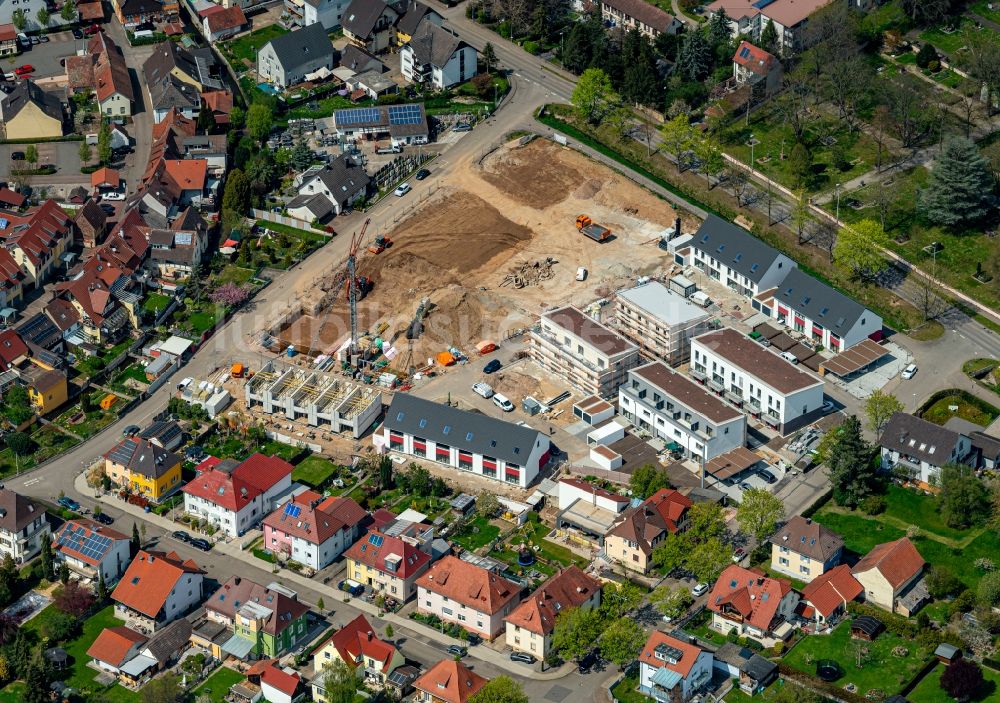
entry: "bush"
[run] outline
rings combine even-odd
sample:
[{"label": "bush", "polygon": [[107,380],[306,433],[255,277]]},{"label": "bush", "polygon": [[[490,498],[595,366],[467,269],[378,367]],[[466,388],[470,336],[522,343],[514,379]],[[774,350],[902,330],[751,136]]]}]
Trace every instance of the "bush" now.
[{"label": "bush", "polygon": [[48,617],[41,628],[41,633],[44,637],[53,642],[62,642],[67,640],[76,635],[80,628],[82,621],[76,617],[68,614],[61,611],[57,611]]},{"label": "bush", "polygon": [[926,582],[930,595],[936,599],[941,599],[958,593],[963,590],[963,584],[949,569],[939,566],[932,566],[928,573]]},{"label": "bush", "polygon": [[864,499],[859,506],[862,511],[868,515],[877,515],[882,513],[886,510],[887,504],[886,500],[883,496],[877,495],[873,495]]},{"label": "bush", "polygon": [[927,69],[928,70],[933,73],[937,73],[941,69],[941,65],[939,61],[935,59],[929,62]]},{"label": "bush", "polygon": [[533,55],[537,55],[541,49],[536,41],[527,40],[523,43],[522,47],[525,51]]}]

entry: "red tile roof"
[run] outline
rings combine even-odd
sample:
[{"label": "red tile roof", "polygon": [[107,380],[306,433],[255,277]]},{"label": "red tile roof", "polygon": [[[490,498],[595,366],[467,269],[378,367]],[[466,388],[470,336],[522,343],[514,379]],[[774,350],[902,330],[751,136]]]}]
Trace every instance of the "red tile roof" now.
[{"label": "red tile roof", "polygon": [[894,590],[900,587],[922,571],[926,563],[910,540],[904,537],[894,541],[877,545],[852,568],[852,574],[860,574],[873,569],[877,569],[890,584]]},{"label": "red tile roof", "polygon": [[767,51],[763,50],[744,40],[737,49],[733,59],[734,62],[758,75],[766,77],[777,64],[777,59]]},{"label": "red tile roof", "polygon": [[264,492],[269,490],[286,477],[290,476],[294,468],[290,463],[274,455],[267,456],[258,452],[245,459],[232,473],[240,478],[240,479]]},{"label": "red tile roof", "polygon": [[86,2],[78,4],[77,8],[81,21],[90,21],[103,19],[104,15],[104,10],[100,2]]},{"label": "red tile roof", "polygon": [[600,581],[586,574],[574,565],[559,572],[537,588],[535,592],[522,602],[507,616],[506,621],[532,632],[542,635],[550,635],[553,631],[558,613],[567,608],[578,607],[591,598],[601,587]]},{"label": "red tile roof", "polygon": [[17,30],[11,22],[6,24],[0,24],[0,40],[5,42],[16,41]]},{"label": "red tile roof", "polygon": [[652,543],[658,539],[664,531],[676,534],[679,524],[684,521],[685,512],[694,505],[689,498],[675,490],[663,488],[659,490],[638,506],[623,513],[621,520],[607,534],[618,536],[638,544],[639,548],[647,555],[652,553]]},{"label": "red tile roof", "polygon": [[440,661],[424,674],[414,681],[413,685],[415,689],[425,692],[435,700],[441,700],[447,703],[464,703],[484,686],[489,680],[472,671],[460,662],[446,659]]},{"label": "red tile roof", "polygon": [[206,18],[209,30],[212,34],[227,30],[238,29],[247,24],[247,19],[243,11],[239,5],[233,5],[228,8],[224,8],[220,11],[209,14]]},{"label": "red tile roof", "polygon": [[791,591],[791,582],[785,579],[777,579],[764,576],[762,571],[751,570],[735,565],[729,565],[720,575],[708,597],[707,605],[710,610],[720,614],[736,612],[750,625],[763,631],[768,631],[777,612],[782,598]]},{"label": "red tile roof", "polygon": [[509,603],[517,599],[520,587],[496,574],[453,556],[448,555],[432,565],[430,569],[417,580],[417,586],[449,598],[474,610],[492,615],[498,612]]},{"label": "red tile roof", "polygon": [[261,673],[261,683],[277,690],[289,696],[294,696],[300,682],[298,674],[290,674],[283,671],[273,664],[263,669]]},{"label": "red tile roof", "polygon": [[430,560],[430,556],[412,544],[397,537],[386,535],[378,530],[373,529],[354,543],[345,553],[344,557],[385,571],[385,560],[392,555],[400,557],[400,561],[394,575],[405,580],[421,572]]},{"label": "red tile roof", "polygon": [[[655,630],[650,635],[639,656],[638,661],[657,668],[666,668],[685,678],[689,675],[699,656],[703,651],[700,647],[687,643],[670,636],[663,632]],[[665,645],[680,651],[682,655],[676,664],[672,664],[655,656],[655,649],[661,645]]]},{"label": "red tile roof", "polygon": [[171,591],[184,574],[201,574],[205,573],[191,560],[182,560],[177,553],[150,552],[140,550],[129,566],[112,595],[112,599],[131,609],[154,619],[165,603]]},{"label": "red tile roof", "polygon": [[[268,457],[259,453],[255,453],[230,472],[218,470],[214,468],[219,462],[218,458],[209,464],[207,459],[199,465],[196,477],[181,489],[184,493],[204,499],[227,510],[238,512],[275,485],[284,478],[290,476],[294,466],[276,456]],[[203,469],[204,463],[209,465]]]},{"label": "red tile roof", "polygon": [[19,208],[28,200],[25,196],[18,193],[5,186],[0,189],[0,203]]},{"label": "red tile roof", "polygon": [[105,186],[113,188],[118,188],[121,181],[120,176],[118,171],[114,169],[106,167],[102,167],[91,174],[91,185],[93,189],[101,186]]},{"label": "red tile roof", "polygon": [[141,644],[149,640],[144,635],[124,626],[108,627],[102,631],[87,650],[87,655],[117,668],[125,663],[125,658],[135,645]]},{"label": "red tile roof", "polygon": [[397,651],[394,646],[378,639],[374,630],[362,613],[353,620],[336,632],[322,645],[321,649],[331,644],[335,647],[342,660],[350,666],[355,666],[363,655],[381,663],[383,673],[387,671]]},{"label": "red tile roof", "polygon": [[842,564],[817,577],[803,588],[802,593],[803,597],[807,601],[826,618],[830,617],[838,607],[857,598],[865,590],[852,574],[849,565]]},{"label": "red tile roof", "polygon": [[192,190],[203,191],[207,180],[207,160],[201,159],[169,159],[165,162],[165,173],[183,190]]},{"label": "red tile roof", "polygon": [[298,516],[292,517],[286,512],[290,504],[286,503],[273,512],[264,519],[264,525],[281,532],[317,545],[322,544],[342,530],[348,530],[363,520],[368,513],[351,499],[341,497],[332,502],[327,501],[322,511],[318,507],[323,501],[322,496],[312,491],[305,491],[292,499],[291,504],[299,508]]},{"label": "red tile roof", "polygon": [[12,329],[7,329],[0,332],[0,362],[3,368],[10,368],[17,359],[28,355],[28,350],[27,346],[18,333]]}]

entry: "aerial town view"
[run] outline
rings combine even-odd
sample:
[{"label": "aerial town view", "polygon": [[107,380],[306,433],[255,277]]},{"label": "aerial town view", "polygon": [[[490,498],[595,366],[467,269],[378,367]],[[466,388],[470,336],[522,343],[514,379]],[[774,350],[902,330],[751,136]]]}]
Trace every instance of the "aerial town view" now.
[{"label": "aerial town view", "polygon": [[1000,701],[1000,3],[986,0],[0,0],[0,703],[987,703]]}]

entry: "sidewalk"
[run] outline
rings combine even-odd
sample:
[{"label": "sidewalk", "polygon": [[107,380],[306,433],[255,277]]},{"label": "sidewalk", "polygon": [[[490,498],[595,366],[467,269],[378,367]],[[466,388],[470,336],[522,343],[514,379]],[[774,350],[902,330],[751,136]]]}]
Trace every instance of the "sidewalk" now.
[{"label": "sidewalk", "polygon": [[[459,641],[423,624],[391,612],[379,617],[379,610],[376,606],[361,599],[351,598],[345,602],[346,594],[332,587],[286,569],[281,569],[279,574],[282,581],[296,584],[320,592],[330,600],[325,600],[328,607],[344,607],[353,608],[373,617],[377,621],[392,625],[398,636],[412,633],[445,646],[459,644]],[[487,662],[521,677],[537,680],[554,680],[562,678],[573,672],[576,667],[574,663],[568,662],[558,669],[540,672],[530,667],[511,661],[506,653],[498,652],[487,646],[469,647],[469,657]],[[146,512],[137,506],[117,500],[110,501],[104,495],[99,500],[142,520],[159,527],[169,533],[185,526],[161,516]],[[245,562],[262,569],[268,566],[240,548],[240,539],[214,543],[213,551]],[[86,483],[85,474],[80,473],[74,481],[74,488],[77,493],[88,498],[94,496],[94,491]]]}]

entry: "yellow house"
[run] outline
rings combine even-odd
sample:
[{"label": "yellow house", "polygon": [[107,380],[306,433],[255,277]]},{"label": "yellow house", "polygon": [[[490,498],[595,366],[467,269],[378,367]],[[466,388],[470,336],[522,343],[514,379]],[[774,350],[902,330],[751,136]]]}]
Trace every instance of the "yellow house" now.
[{"label": "yellow house", "polygon": [[0,102],[0,115],[4,124],[6,139],[21,139],[55,137],[63,136],[63,107],[58,97],[41,89],[32,81],[27,79],[18,82],[12,92],[4,96]]},{"label": "yellow house", "polygon": [[62,406],[68,399],[68,384],[66,374],[60,371],[39,369],[38,373],[34,374],[27,388],[29,399],[39,414],[43,415]]},{"label": "yellow house", "polygon": [[[369,684],[380,688],[385,686],[389,675],[397,668],[405,663],[405,659],[396,647],[379,639],[363,614],[358,616],[335,633],[314,652],[314,672],[321,672],[339,661],[344,662]],[[316,676],[313,685],[313,700],[325,700],[324,676]]]},{"label": "yellow house", "polygon": [[105,472],[111,482],[122,488],[126,488],[153,501],[159,501],[180,487],[181,481],[181,462],[178,456],[144,439],[131,437],[124,439],[104,455],[105,461]]}]

